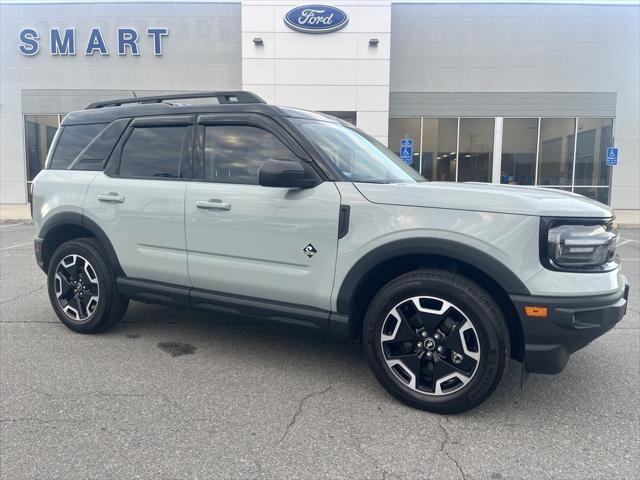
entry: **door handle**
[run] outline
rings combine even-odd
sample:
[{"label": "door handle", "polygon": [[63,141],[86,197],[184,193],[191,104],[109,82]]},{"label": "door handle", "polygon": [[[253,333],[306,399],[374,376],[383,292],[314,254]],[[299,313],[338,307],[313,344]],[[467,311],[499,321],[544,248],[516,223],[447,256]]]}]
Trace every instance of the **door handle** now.
[{"label": "door handle", "polygon": [[208,209],[227,210],[227,211],[231,209],[231,204],[222,201],[218,199],[211,199],[208,201],[196,201],[196,207],[200,209]]},{"label": "door handle", "polygon": [[108,194],[99,194],[97,197],[98,200],[102,202],[115,203],[124,203],[125,199],[125,197],[114,192],[112,192]]}]

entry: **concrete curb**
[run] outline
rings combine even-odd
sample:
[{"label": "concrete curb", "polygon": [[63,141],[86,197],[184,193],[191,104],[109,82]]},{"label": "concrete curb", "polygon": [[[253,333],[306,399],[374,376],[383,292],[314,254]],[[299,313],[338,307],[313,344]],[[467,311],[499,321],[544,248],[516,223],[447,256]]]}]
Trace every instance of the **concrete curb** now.
[{"label": "concrete curb", "polygon": [[616,217],[615,222],[619,228],[640,228],[640,210],[616,210],[615,213]]},{"label": "concrete curb", "polygon": [[21,224],[28,225],[32,225],[34,221],[30,218],[22,219],[7,219],[1,218],[0,221],[0,225],[23,225]]},{"label": "concrete curb", "polygon": [[32,223],[30,208],[29,204],[0,204],[0,223]]}]

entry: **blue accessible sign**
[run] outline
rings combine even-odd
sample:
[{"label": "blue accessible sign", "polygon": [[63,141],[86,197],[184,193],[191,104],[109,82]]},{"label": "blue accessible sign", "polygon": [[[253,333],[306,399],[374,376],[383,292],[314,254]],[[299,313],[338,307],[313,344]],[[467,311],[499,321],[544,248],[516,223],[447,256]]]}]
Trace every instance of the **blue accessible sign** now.
[{"label": "blue accessible sign", "polygon": [[606,164],[609,166],[614,166],[618,164],[618,148],[616,147],[608,147],[607,149]]},{"label": "blue accessible sign", "polygon": [[411,165],[413,162],[412,142],[413,143],[412,139],[402,139],[400,149],[400,156],[404,163]]}]

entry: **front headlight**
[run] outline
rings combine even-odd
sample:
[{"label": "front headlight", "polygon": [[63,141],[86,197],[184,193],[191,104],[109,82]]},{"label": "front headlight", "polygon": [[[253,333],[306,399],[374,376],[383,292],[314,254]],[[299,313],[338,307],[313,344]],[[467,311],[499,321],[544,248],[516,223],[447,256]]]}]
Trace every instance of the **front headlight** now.
[{"label": "front headlight", "polygon": [[555,219],[541,218],[540,253],[542,264],[548,268],[561,271],[599,272],[611,270],[617,267],[615,252],[617,241],[617,233],[613,227],[612,219]]}]

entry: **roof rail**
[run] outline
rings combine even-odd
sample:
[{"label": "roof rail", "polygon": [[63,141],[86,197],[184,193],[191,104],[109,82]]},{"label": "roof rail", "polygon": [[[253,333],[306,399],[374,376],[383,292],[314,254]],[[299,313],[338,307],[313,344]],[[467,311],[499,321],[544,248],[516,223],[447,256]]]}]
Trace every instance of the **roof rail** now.
[{"label": "roof rail", "polygon": [[114,106],[120,106],[124,104],[136,104],[159,103],[169,100],[204,98],[216,98],[220,104],[226,104],[237,103],[241,104],[254,103],[266,103],[263,99],[251,92],[247,91],[221,91],[219,92],[200,92],[155,96],[141,97],[137,97],[92,103],[85,108],[85,110]]}]

